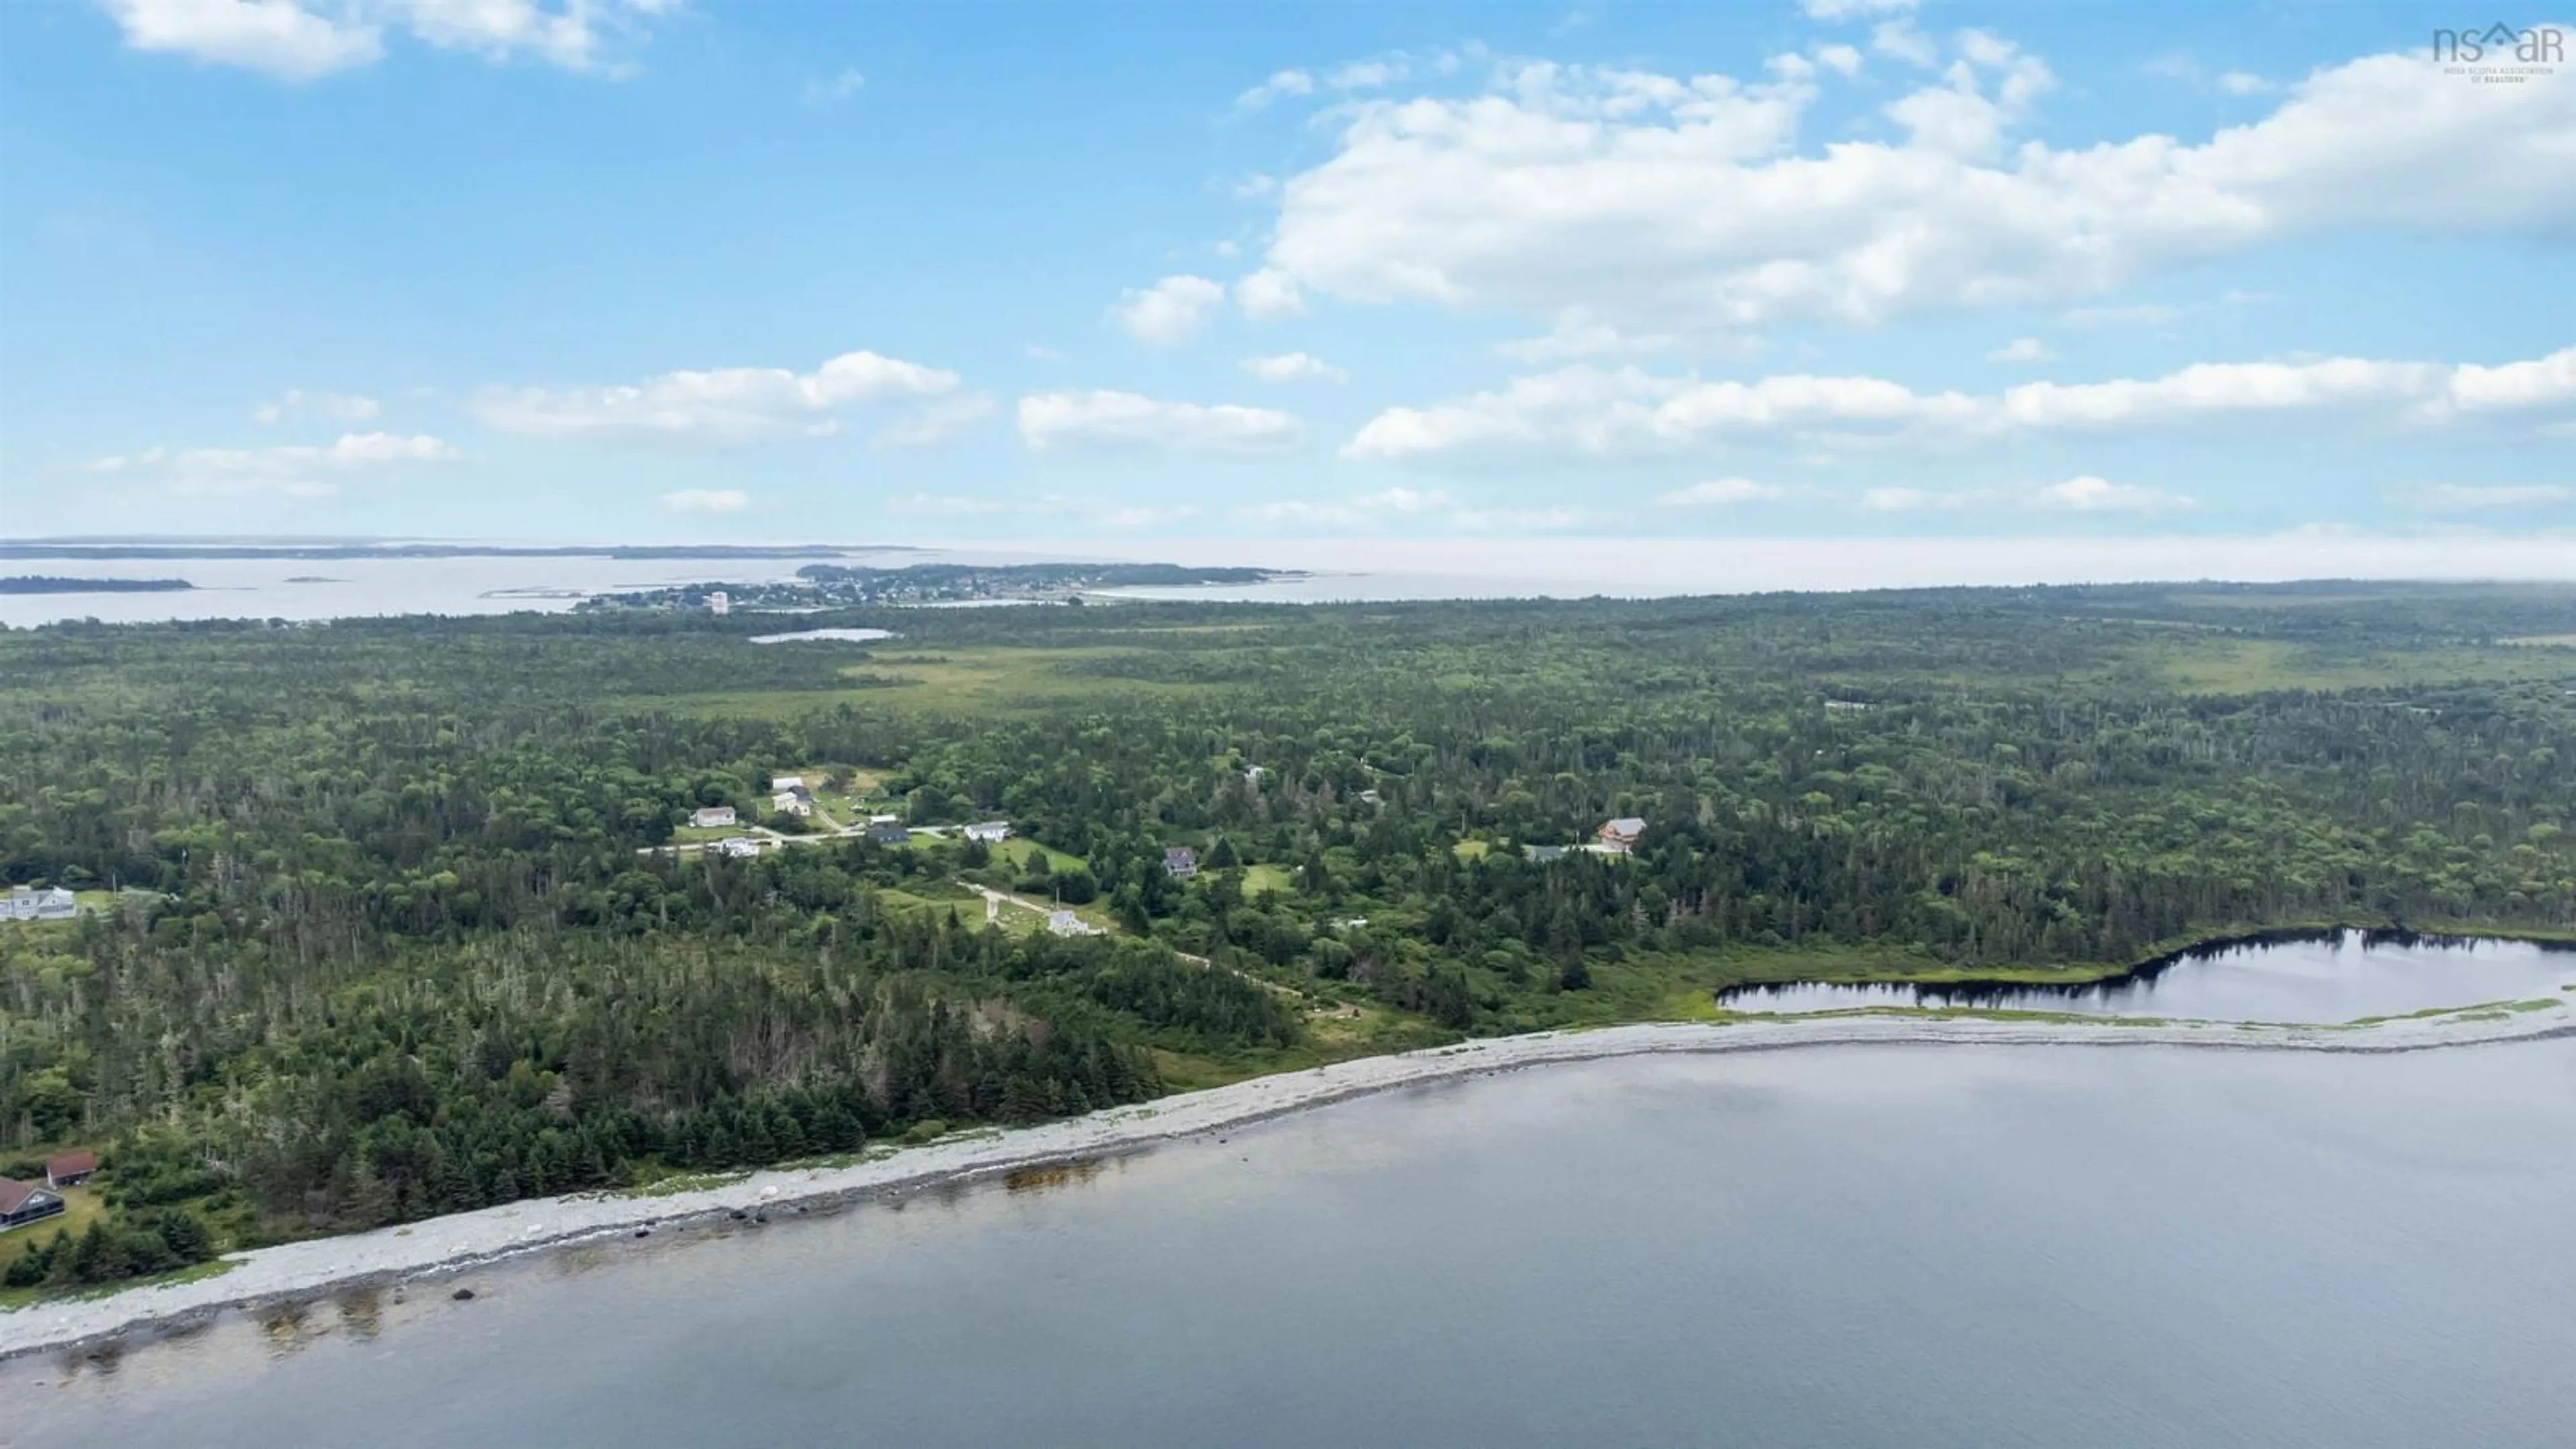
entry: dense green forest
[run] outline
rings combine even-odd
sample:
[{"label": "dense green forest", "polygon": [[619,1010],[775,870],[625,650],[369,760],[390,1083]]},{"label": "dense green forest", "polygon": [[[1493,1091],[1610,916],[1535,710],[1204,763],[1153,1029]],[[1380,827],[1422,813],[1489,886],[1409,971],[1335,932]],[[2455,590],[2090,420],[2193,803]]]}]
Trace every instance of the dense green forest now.
[{"label": "dense green forest", "polygon": [[[695,1171],[842,1153],[968,1124],[1028,1121],[1337,1055],[1553,1025],[1708,1012],[1715,987],[1792,977],[2103,973],[2207,933],[2313,921],[2576,932],[2576,590],[2313,585],[1947,591],[1689,600],[1322,606],[1120,604],[991,610],[855,609],[799,622],[894,629],[890,642],[751,645],[775,620],[665,612],[0,630],[0,879],[83,891],[81,921],[0,924],[0,1169],[70,1143],[105,1149],[106,1227],[6,1262],[19,1284],[148,1273],[232,1245]],[[886,845],[836,831],[834,812],[934,825],[1007,818],[1019,837],[1000,848],[926,835]],[[745,859],[706,849],[688,813],[724,803],[792,840]],[[1076,910],[1105,933],[1058,938],[973,887]],[[770,818],[769,779],[789,772],[818,782],[825,820]],[[1646,822],[1630,853],[1574,851],[1614,816]],[[1166,872],[1176,846],[1197,852],[1194,879]]]}]

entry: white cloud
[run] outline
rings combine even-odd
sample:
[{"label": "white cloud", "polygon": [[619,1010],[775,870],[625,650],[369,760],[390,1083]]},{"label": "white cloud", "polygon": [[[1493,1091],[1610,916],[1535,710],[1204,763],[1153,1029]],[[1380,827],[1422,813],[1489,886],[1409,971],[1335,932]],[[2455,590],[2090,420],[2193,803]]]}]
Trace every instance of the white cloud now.
[{"label": "white cloud", "polygon": [[2418,490],[2410,498],[2415,505],[2427,512],[2452,513],[2519,510],[2564,503],[2576,503],[2576,486],[2552,484],[2524,485],[2473,485],[2441,484]]},{"label": "white cloud", "polygon": [[488,427],[523,436],[687,445],[736,445],[785,436],[826,436],[840,431],[842,411],[873,405],[946,396],[958,388],[958,375],[863,350],[833,357],[809,374],[778,368],[726,368],[669,372],[635,385],[548,390],[535,388],[490,390],[474,401],[473,411]]},{"label": "white cloud", "polygon": [[549,10],[535,0],[372,0],[375,5],[422,40],[438,48],[468,52],[496,62],[527,55],[568,70],[583,71],[605,68],[602,52],[608,42],[638,29],[643,19],[677,7],[677,0],[562,0],[561,8]]},{"label": "white cloud", "polygon": [[1656,504],[1668,508],[1727,507],[1746,503],[1778,500],[1789,496],[1791,489],[1737,476],[1704,481],[1657,495]]},{"label": "white cloud", "polygon": [[676,512],[717,513],[739,512],[745,509],[750,502],[748,493],[737,489],[684,489],[663,493],[659,499],[660,506],[666,510]]},{"label": "white cloud", "polygon": [[1938,64],[1938,49],[1932,40],[1904,17],[1878,23],[1872,30],[1870,46],[1874,52],[1901,60],[1923,69],[1931,69]]},{"label": "white cloud", "polygon": [[1274,269],[1263,269],[1238,280],[1234,290],[1237,304],[1246,315],[1257,320],[1269,319],[1302,313],[1306,305],[1297,283],[1292,277]]},{"label": "white cloud", "polygon": [[802,89],[802,100],[806,107],[820,109],[853,97],[865,87],[866,77],[859,69],[846,67],[828,79],[809,79]]},{"label": "white cloud", "polygon": [[1456,500],[1443,491],[1394,488],[1362,496],[1336,500],[1284,500],[1251,505],[1236,510],[1236,516],[1243,521],[1267,525],[1317,526],[1362,528],[1378,526],[1391,519],[1448,512],[1456,507]]},{"label": "white cloud", "polygon": [[299,83],[380,60],[387,29],[399,30],[434,48],[470,53],[495,62],[526,56],[576,72],[615,69],[604,53],[619,41],[641,38],[644,21],[676,7],[678,0],[565,0],[551,10],[533,0],[173,0],[101,0],[132,49],[183,55],[201,62],[238,67]]},{"label": "white cloud", "polygon": [[1103,508],[1092,514],[1092,521],[1103,527],[1122,530],[1150,528],[1196,516],[1199,511],[1195,506],[1185,505],[1162,507],[1127,505]]},{"label": "white cloud", "polygon": [[1520,507],[1472,507],[1445,491],[1398,487],[1346,498],[1277,500],[1238,508],[1233,516],[1240,522],[1259,527],[1311,531],[1372,532],[1399,525],[1418,530],[1427,527],[1467,533],[1546,533],[1580,526],[1589,517],[1582,510],[1564,506]]},{"label": "white cloud", "polygon": [[937,517],[960,517],[996,515],[1007,511],[1014,505],[999,498],[917,492],[886,499],[882,506],[889,514]]},{"label": "white cloud", "polygon": [[1918,0],[1800,0],[1800,9],[1808,18],[1828,23],[1845,21],[1880,15],[1911,12],[1916,8]]},{"label": "white cloud", "polygon": [[2062,319],[2067,325],[2088,329],[2133,326],[2160,326],[2202,308],[2186,308],[2163,304],[2130,304],[2126,305],[2073,308],[2063,314]]},{"label": "white cloud", "polygon": [[383,55],[380,27],[341,14],[338,19],[307,10],[299,0],[106,0],[106,7],[119,26],[129,47],[138,50],[186,55],[198,61],[255,70],[283,80],[309,81],[339,70],[372,63]]},{"label": "white cloud", "polygon": [[1542,63],[1502,67],[1482,94],[1354,102],[1341,111],[1333,155],[1283,183],[1264,268],[1299,290],[1362,303],[1422,302],[1552,317],[1575,310],[1617,330],[1675,332],[1821,318],[1865,325],[1919,310],[2084,301],[2140,280],[2288,239],[2364,230],[2479,236],[2562,236],[2576,221],[2576,187],[2535,184],[2564,173],[2576,122],[2576,85],[2465,86],[2420,54],[2379,54],[2321,70],[2290,87],[2265,116],[2196,141],[2152,133],[2067,148],[2010,134],[2051,83],[2046,66],[1995,37],[1964,32],[1936,82],[1893,104],[1906,139],[1841,139],[1802,148],[1798,132],[1816,93],[1812,78],[1679,77]]},{"label": "white cloud", "polygon": [[2238,96],[2251,96],[2267,93],[2278,88],[2271,82],[2256,74],[2240,71],[2231,71],[2221,74],[2217,79],[2217,87],[2228,94]]},{"label": "white cloud", "polygon": [[251,419],[261,426],[271,426],[286,420],[313,417],[338,422],[357,422],[371,420],[379,415],[381,408],[376,400],[367,396],[326,393],[309,393],[301,389],[289,389],[274,400],[262,403],[254,408]]},{"label": "white cloud", "polygon": [[1135,340],[1154,346],[1175,346],[1187,341],[1201,330],[1224,300],[1224,288],[1214,281],[1194,275],[1178,275],[1165,277],[1151,288],[1126,290],[1114,315],[1120,326]]},{"label": "white cloud", "polygon": [[1687,336],[1670,332],[1624,331],[1577,307],[1558,312],[1546,334],[1505,341],[1494,346],[1495,354],[1532,366],[1575,359],[1611,356],[1633,356],[1689,350],[1748,356],[1761,350],[1760,339],[1741,333],[1704,333]]},{"label": "white cloud", "polygon": [[1095,527],[1124,531],[1149,528],[1198,515],[1199,509],[1192,505],[1114,504],[1050,493],[1034,500],[973,495],[916,493],[889,498],[882,505],[890,515],[942,518],[987,518],[1006,514],[1076,518]]},{"label": "white cloud", "polygon": [[1866,490],[1861,497],[1861,507],[1876,512],[1900,512],[1951,511],[1986,506],[1994,501],[1995,495],[1986,491],[1938,492],[1908,487],[1886,487]]},{"label": "white cloud", "polygon": [[914,449],[931,447],[950,441],[994,414],[997,404],[990,394],[972,391],[938,398],[877,430],[871,437],[871,446],[882,449]]},{"label": "white cloud", "polygon": [[[1961,31],[1958,43],[1963,57],[1946,70],[1942,84],[1917,90],[1885,107],[1884,114],[1908,131],[1911,149],[1938,153],[1968,161],[1990,161],[1999,150],[2006,129],[2025,118],[2034,99],[2054,87],[2054,77],[2043,62],[1982,31]],[[1991,78],[1994,94],[1986,93]]]},{"label": "white cloud", "polygon": [[2157,513],[2191,508],[2196,505],[2190,497],[2143,486],[2113,483],[2097,476],[2084,475],[2036,488],[2030,494],[2033,503],[2044,509],[2083,512]]},{"label": "white cloud", "polygon": [[339,490],[339,479],[398,472],[412,466],[454,463],[464,458],[462,452],[439,438],[425,435],[404,436],[375,432],[345,434],[330,444],[234,448],[148,449],[130,454],[102,457],[73,466],[77,472],[125,477],[161,485],[173,493],[206,496],[270,495],[307,500],[332,496]]},{"label": "white cloud", "polygon": [[1864,58],[1857,48],[1843,44],[1831,44],[1816,47],[1811,54],[1818,65],[1847,77],[1856,75],[1863,69]]},{"label": "white cloud", "polygon": [[1190,455],[1229,457],[1269,456],[1293,451],[1303,443],[1303,427],[1294,416],[1275,410],[1234,405],[1205,405],[1161,400],[1127,392],[1092,390],[1035,394],[1019,399],[1016,424],[1026,445],[1036,451],[1157,451]]},{"label": "white cloud", "polygon": [[1580,366],[1514,379],[1506,387],[1427,407],[1387,408],[1360,428],[1341,451],[1346,458],[1380,461],[1524,461],[1541,456],[1604,458],[1691,454],[1730,445],[1808,442],[1837,446],[1896,441],[1963,444],[2041,434],[2197,427],[2229,419],[2391,420],[2406,427],[2442,427],[2472,416],[2545,422],[2576,405],[2576,347],[2539,359],[2493,367],[2333,358],[2287,363],[2197,364],[2160,377],[2085,383],[2033,382],[1992,394],[1920,393],[1898,382],[1863,376],[1774,375],[1749,382],[1658,376],[1639,369]]},{"label": "white cloud", "polygon": [[1265,381],[1282,382],[1313,380],[1341,383],[1349,380],[1348,372],[1302,351],[1276,355],[1247,357],[1238,364],[1242,370]]},{"label": "white cloud", "polygon": [[1316,86],[1311,75],[1302,70],[1285,69],[1273,73],[1267,80],[1243,92],[1236,98],[1235,107],[1238,111],[1258,111],[1283,98],[1306,96],[1313,93]]},{"label": "white cloud", "polygon": [[1985,354],[1987,360],[2011,363],[2035,363],[2055,360],[2055,354],[2043,340],[2023,336]]},{"label": "white cloud", "polygon": [[1381,88],[1407,80],[1412,75],[1409,60],[1401,54],[1348,63],[1332,72],[1325,83],[1333,89],[1344,91]]},{"label": "white cloud", "polygon": [[1932,490],[1909,487],[1884,487],[1864,491],[1860,504],[1867,511],[1890,513],[1952,512],[2005,508],[2068,512],[2149,514],[2186,510],[2197,506],[2190,497],[2144,486],[2120,484],[2087,474],[2056,483],[2029,487]]}]

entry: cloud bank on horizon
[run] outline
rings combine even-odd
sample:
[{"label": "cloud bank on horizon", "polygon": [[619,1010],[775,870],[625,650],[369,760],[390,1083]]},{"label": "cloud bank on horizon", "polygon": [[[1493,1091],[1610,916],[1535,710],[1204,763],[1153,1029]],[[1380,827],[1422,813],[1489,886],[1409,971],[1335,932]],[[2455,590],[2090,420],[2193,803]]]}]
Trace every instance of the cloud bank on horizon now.
[{"label": "cloud bank on horizon", "polygon": [[[1755,15],[1492,6],[1482,35],[1419,34],[1428,12],[1171,15],[1077,6],[838,13],[679,0],[103,0],[82,13],[0,12],[8,71],[0,256],[16,316],[0,333],[0,529],[97,532],[103,510],[169,529],[852,539],[944,520],[988,536],[1359,534],[1895,535],[2576,532],[2576,77],[2565,24],[2532,19],[2463,50],[2406,7],[2327,5],[2255,27],[2218,12],[2147,19],[1886,0],[1807,0]],[[1130,43],[1081,67],[1056,64],[1066,41],[1116,24]]]}]

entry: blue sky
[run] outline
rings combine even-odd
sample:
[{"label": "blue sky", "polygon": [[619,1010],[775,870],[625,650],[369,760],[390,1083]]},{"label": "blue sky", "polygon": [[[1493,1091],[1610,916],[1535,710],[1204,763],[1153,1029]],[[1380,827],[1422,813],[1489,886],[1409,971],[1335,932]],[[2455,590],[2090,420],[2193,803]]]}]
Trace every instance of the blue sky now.
[{"label": "blue sky", "polygon": [[2120,7],[1827,0],[1756,5],[785,5],[696,0],[69,0],[0,8],[0,533],[229,532],[728,540],[1339,536],[2101,536],[2576,532],[2576,64],[2513,75],[2434,58],[2425,6]]}]

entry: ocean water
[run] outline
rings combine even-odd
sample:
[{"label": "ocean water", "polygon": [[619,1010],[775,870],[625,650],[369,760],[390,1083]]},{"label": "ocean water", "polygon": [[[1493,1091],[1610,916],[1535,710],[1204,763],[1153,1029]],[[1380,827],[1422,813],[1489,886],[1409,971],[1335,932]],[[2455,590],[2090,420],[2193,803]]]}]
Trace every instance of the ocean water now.
[{"label": "ocean water", "polygon": [[[1006,563],[1106,560],[1305,570],[1310,576],[1251,586],[1116,591],[1123,597],[1312,602],[1524,597],[1653,597],[1774,591],[2215,579],[2261,582],[2316,578],[2576,580],[2576,549],[2555,538],[2388,539],[2295,535],[2260,539],[2131,538],[2011,539],[1937,538],[1386,538],[963,540],[904,550],[855,548],[844,562],[890,567],[913,562]],[[806,560],[491,558],[396,560],[89,560],[31,558],[0,560],[0,572],[114,578],[185,578],[201,587],[181,594],[0,595],[0,623],[16,628],[80,617],[112,622],[245,617],[303,619],[410,613],[468,614],[568,608],[581,596],[700,582],[764,582],[790,578]]]},{"label": "ocean water", "polygon": [[145,1445],[1453,1445],[2562,1446],[2576,1438],[2576,1257],[2564,1245],[2576,1169],[2576,1040],[2374,1056],[2085,1047],[1859,1048],[1600,1062],[1413,1089],[1095,1165],[753,1228],[681,1233],[469,1273],[470,1303],[441,1283],[226,1319],[187,1338],[93,1359],[24,1358],[0,1364],[0,1432],[13,1442]]},{"label": "ocean water", "polygon": [[1722,994],[1722,1005],[1744,1012],[1800,1012],[1874,1007],[1969,1006],[2092,1014],[2283,1022],[2334,1022],[2496,1002],[2553,999],[2576,1001],[2576,943],[2433,937],[2349,930],[2196,949],[2119,979],[2088,985],[2046,986],[1964,983],[1920,986],[1799,984],[1740,988]]}]

